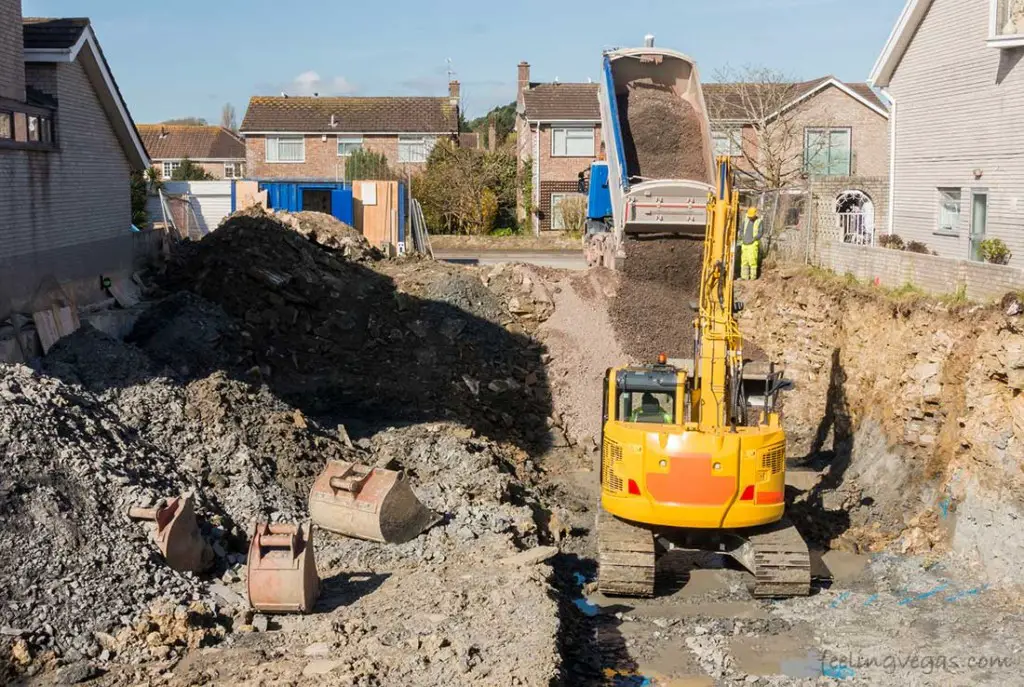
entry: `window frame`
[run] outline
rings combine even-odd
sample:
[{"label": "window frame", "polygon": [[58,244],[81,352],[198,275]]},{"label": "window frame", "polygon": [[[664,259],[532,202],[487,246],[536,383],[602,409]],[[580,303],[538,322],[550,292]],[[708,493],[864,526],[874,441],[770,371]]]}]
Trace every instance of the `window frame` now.
[{"label": "window frame", "polygon": [[[711,133],[714,152],[716,158],[723,154],[727,155],[732,158],[743,157],[742,136],[742,128],[738,127],[728,127],[726,128],[712,129]],[[720,153],[718,149],[718,142],[715,138],[719,136],[724,136],[728,144],[728,151],[724,153]],[[738,133],[739,135],[739,140],[733,137]]]},{"label": "window frame", "polygon": [[[556,158],[596,158],[597,146],[595,140],[595,131],[596,127],[593,125],[554,125],[551,127],[550,140],[551,157]],[[590,154],[570,154],[568,144],[570,137],[569,132],[581,132],[586,131],[589,136],[590,144]],[[559,153],[556,148],[557,135],[560,131],[565,133],[565,153]],[[583,140],[584,136],[580,135],[576,138]]]},{"label": "window frame", "polygon": [[[181,167],[181,160],[163,160],[161,163],[161,179],[167,181],[172,180],[173,174],[175,170]],[[170,172],[168,172],[168,166],[171,166]]]},{"label": "window frame", "polygon": [[14,112],[5,108],[0,110],[0,119],[6,118],[8,135],[4,136],[0,134],[0,141],[11,142],[15,141],[14,120]]},{"label": "window frame", "polygon": [[[804,161],[803,170],[811,176],[826,177],[848,177],[853,175],[854,148],[852,127],[818,127],[805,127],[804,134],[804,148],[803,153]],[[848,152],[846,172],[842,174],[833,174],[829,172],[832,166],[831,156],[832,146],[832,135],[839,132],[846,133],[848,137]],[[820,174],[813,172],[811,168],[811,162],[809,141],[811,136],[816,134],[828,136],[828,142],[823,150],[828,151],[828,159],[826,163],[826,174]]]},{"label": "window frame", "polygon": [[[1013,33],[1004,33],[1002,29],[1009,20],[1010,3],[1015,0],[990,0],[989,19],[989,34],[986,43],[991,47],[1002,49],[1024,46],[1024,31],[1018,29]],[[1007,16],[1005,23],[999,19],[1003,16]],[[1024,5],[1020,8],[1024,11]]]},{"label": "window frame", "polygon": [[[278,134],[265,137],[265,162],[272,164],[301,164],[305,163],[305,155],[306,149],[305,142],[307,137],[303,134]],[[280,160],[279,144],[283,140],[301,142],[301,159],[295,160]],[[278,159],[271,159],[271,141],[274,141],[275,157]]]},{"label": "window frame", "polygon": [[[936,228],[933,233],[940,236],[955,237],[959,237],[963,214],[963,187],[956,187],[946,186],[944,187],[936,187],[937,197],[938,201],[936,205],[937,214],[936,219]],[[943,214],[946,209],[944,206],[947,194],[951,196],[953,192],[956,192],[956,198],[957,210],[955,218],[955,223],[948,229],[943,226]]]},{"label": "window frame", "polygon": [[561,216],[556,213],[556,197],[562,200],[569,197],[578,197],[586,200],[589,195],[577,192],[552,192],[549,199],[550,207],[550,230],[555,231],[566,231],[563,220],[561,227],[555,227],[555,218]]},{"label": "window frame", "polygon": [[[6,115],[9,125],[9,137],[0,138],[0,148],[43,151],[55,151],[57,146],[56,109],[39,106],[0,97],[0,114]],[[29,118],[36,121],[35,140],[29,137]]]},{"label": "window frame", "polygon": [[[225,179],[232,180],[243,179],[245,175],[244,172],[244,162],[223,162],[224,170],[223,178]],[[232,172],[229,176],[228,169],[231,166]]]},{"label": "window frame", "polygon": [[[364,138],[361,134],[357,135],[345,135],[339,134],[336,141],[337,147],[337,157],[349,158],[356,150],[363,150]],[[342,145],[352,145],[355,144],[359,147],[343,154],[342,150]]]},{"label": "window frame", "polygon": [[[437,142],[437,137],[429,134],[399,134],[397,142],[397,155],[399,164],[425,164]],[[409,159],[409,147],[417,141],[423,150],[422,160],[418,159]]]}]

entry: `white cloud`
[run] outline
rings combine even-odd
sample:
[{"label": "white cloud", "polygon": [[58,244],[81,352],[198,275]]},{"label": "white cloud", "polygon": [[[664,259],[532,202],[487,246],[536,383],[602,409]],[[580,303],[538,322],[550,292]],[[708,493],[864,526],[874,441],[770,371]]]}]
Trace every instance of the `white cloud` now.
[{"label": "white cloud", "polygon": [[285,90],[289,95],[308,96],[318,94],[322,96],[343,95],[350,95],[356,92],[357,88],[343,76],[338,76],[328,79],[324,79],[315,70],[308,70],[296,76]]}]

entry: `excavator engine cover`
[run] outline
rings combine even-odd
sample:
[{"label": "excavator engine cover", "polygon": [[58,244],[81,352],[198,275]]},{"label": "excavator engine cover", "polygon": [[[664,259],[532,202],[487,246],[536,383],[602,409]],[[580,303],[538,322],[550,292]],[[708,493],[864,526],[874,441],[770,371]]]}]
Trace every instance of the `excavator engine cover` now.
[{"label": "excavator engine cover", "polygon": [[319,527],[340,534],[356,538],[384,543],[404,543],[410,541],[439,520],[438,516],[420,503],[402,472],[332,460],[317,479],[310,492],[309,509],[312,521]]},{"label": "excavator engine cover", "polygon": [[247,589],[250,605],[258,611],[277,613],[311,613],[319,595],[320,581],[315,563],[312,538],[312,527],[309,522],[301,525],[257,523],[251,538],[248,559]]},{"label": "excavator engine cover", "polygon": [[153,521],[156,526],[152,533],[153,538],[169,566],[176,571],[202,572],[212,565],[214,556],[211,548],[201,535],[195,515],[192,496],[187,494],[182,497],[162,500],[153,508],[133,507],[129,509],[128,514],[131,519]]}]

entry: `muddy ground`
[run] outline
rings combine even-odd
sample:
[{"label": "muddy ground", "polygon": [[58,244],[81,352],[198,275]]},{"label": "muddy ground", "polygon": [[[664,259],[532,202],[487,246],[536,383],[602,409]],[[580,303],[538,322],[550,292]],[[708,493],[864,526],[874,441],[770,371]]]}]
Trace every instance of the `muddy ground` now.
[{"label": "muddy ground", "polygon": [[[785,402],[790,439],[787,499],[814,551],[815,590],[805,599],[754,601],[748,573],[714,555],[669,554],[659,562],[659,597],[645,602],[593,594],[602,376],[608,367],[665,350],[691,333],[692,254],[658,250],[648,270],[572,273],[518,266],[473,269],[413,259],[382,260],[347,231],[330,223],[245,217],[183,253],[149,283],[152,306],[125,343],[88,329],[71,336],[34,367],[0,365],[0,446],[4,469],[0,505],[8,527],[0,532],[0,645],[5,683],[128,685],[258,684],[415,685],[930,685],[1019,684],[1022,639],[1017,504],[998,491],[1016,489],[1024,441],[1024,362],[1020,319],[992,308],[957,312],[932,303],[894,303],[883,295],[844,291],[804,275],[771,278],[745,289],[744,333],[789,369],[802,393]],[[323,592],[313,615],[254,616],[245,603],[247,533],[254,520],[301,521],[310,482],[328,456],[404,468],[422,502],[444,518],[412,543],[387,547],[316,531],[314,539]],[[193,492],[216,558],[213,570],[196,575],[168,572],[140,525],[124,518],[125,506],[187,489]],[[624,304],[659,282],[658,297],[630,314]]]}]

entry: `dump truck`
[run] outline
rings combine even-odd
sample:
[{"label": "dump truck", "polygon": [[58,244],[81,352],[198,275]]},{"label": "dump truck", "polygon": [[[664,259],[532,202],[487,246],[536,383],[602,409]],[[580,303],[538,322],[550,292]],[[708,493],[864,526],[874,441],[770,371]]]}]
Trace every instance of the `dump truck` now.
[{"label": "dump truck", "polygon": [[624,244],[628,236],[642,234],[682,234],[702,238],[706,226],[708,196],[714,189],[715,163],[709,122],[696,62],[680,52],[654,47],[653,36],[646,36],[645,47],[605,52],[599,94],[604,150],[589,172],[589,188],[581,179],[582,190],[588,194],[588,217],[583,242],[588,264],[619,268],[625,258]]}]

